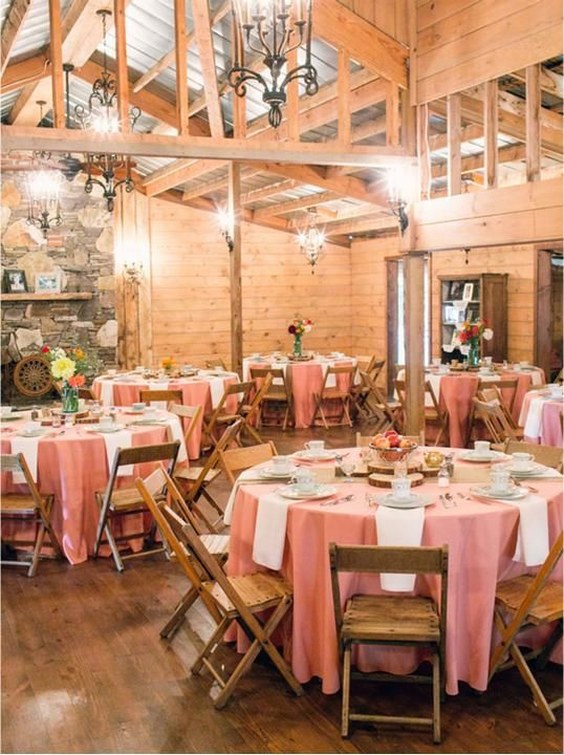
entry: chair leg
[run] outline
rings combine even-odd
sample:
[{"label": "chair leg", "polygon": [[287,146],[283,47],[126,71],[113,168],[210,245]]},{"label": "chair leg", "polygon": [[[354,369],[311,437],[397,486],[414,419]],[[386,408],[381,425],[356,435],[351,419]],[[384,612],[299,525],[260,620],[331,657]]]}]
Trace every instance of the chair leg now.
[{"label": "chair leg", "polygon": [[343,738],[348,737],[349,733],[350,696],[351,666],[351,646],[347,645],[344,649],[343,656],[343,669],[342,692],[341,734]]},{"label": "chair leg", "polygon": [[39,527],[33,552],[29,568],[27,574],[28,577],[34,577],[36,573],[40,556],[41,550],[45,536],[46,530],[42,520]]},{"label": "chair leg", "polygon": [[181,624],[186,613],[193,604],[198,599],[198,591],[193,587],[191,587],[178,604],[170,618],[161,630],[159,635],[164,639],[168,639],[174,634]]},{"label": "chair leg", "polygon": [[530,689],[536,704],[547,725],[553,725],[557,722],[552,710],[542,691],[517,645],[513,642],[509,649],[511,655],[523,679]]},{"label": "chair leg", "polygon": [[124,571],[124,565],[121,559],[120,553],[112,533],[109,518],[106,522],[104,529],[108,543],[110,547],[116,568],[116,570],[120,573]]},{"label": "chair leg", "polygon": [[204,663],[209,670],[210,665],[206,660],[212,655],[216,648],[218,642],[220,641],[223,634],[232,620],[224,617],[219,624],[209,640],[191,667],[191,672],[196,675],[200,672]]},{"label": "chair leg", "polygon": [[438,651],[434,651],[432,662],[433,666],[433,742],[438,745],[441,741],[441,726],[440,717],[441,695],[441,668],[440,657]]}]

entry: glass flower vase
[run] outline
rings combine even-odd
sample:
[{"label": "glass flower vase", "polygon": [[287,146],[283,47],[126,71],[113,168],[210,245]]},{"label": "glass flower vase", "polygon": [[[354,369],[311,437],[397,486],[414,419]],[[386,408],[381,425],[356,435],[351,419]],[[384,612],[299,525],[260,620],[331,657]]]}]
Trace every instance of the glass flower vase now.
[{"label": "glass flower vase", "polygon": [[73,413],[78,412],[79,406],[79,399],[78,388],[72,387],[66,382],[64,382],[62,388],[62,409],[63,413]]},{"label": "glass flower vase", "polygon": [[293,356],[298,357],[302,357],[302,338],[301,334],[295,334],[294,337],[293,352]]},{"label": "glass flower vase", "polygon": [[469,347],[467,361],[467,365],[470,367],[478,367],[480,362],[480,352],[479,343],[476,339],[476,341],[469,341]]}]

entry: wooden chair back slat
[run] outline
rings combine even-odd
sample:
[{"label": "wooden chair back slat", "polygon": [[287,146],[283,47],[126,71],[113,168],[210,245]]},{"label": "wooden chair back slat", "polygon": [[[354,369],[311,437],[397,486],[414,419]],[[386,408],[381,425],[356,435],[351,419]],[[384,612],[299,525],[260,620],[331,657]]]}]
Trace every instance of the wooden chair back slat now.
[{"label": "wooden chair back slat", "polygon": [[140,390],[140,401],[148,405],[149,405],[153,402],[161,401],[174,402],[181,405],[183,396],[182,390],[178,389],[148,390]]},{"label": "wooden chair back slat", "polygon": [[563,461],[563,452],[562,448],[519,441],[508,437],[503,444],[503,453],[510,454],[518,452],[523,452],[531,454],[537,463],[562,471]]},{"label": "wooden chair back slat", "polygon": [[234,485],[235,479],[234,474],[250,468],[256,465],[267,461],[277,454],[276,449],[272,441],[248,447],[235,448],[224,450],[219,452],[220,462],[223,467],[230,482]]}]

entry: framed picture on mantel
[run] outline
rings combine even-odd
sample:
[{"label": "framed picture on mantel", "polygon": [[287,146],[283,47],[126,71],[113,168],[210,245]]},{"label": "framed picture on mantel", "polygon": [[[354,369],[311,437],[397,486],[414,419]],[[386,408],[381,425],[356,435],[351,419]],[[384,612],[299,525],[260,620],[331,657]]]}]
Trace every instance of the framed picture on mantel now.
[{"label": "framed picture on mantel", "polygon": [[20,269],[16,269],[8,270],[10,269],[4,271],[4,289],[6,293],[24,293],[28,291],[25,271]]},{"label": "framed picture on mantel", "polygon": [[35,293],[61,293],[61,278],[59,273],[55,272],[41,272],[36,274],[35,279]]}]

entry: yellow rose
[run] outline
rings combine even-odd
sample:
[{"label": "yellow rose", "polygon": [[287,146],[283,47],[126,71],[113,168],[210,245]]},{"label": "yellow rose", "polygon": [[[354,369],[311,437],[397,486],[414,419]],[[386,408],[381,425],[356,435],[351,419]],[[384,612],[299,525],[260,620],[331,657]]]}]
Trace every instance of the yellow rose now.
[{"label": "yellow rose", "polygon": [[51,369],[52,374],[55,379],[60,379],[67,380],[74,375],[76,366],[75,362],[67,357],[60,357],[52,362]]}]

